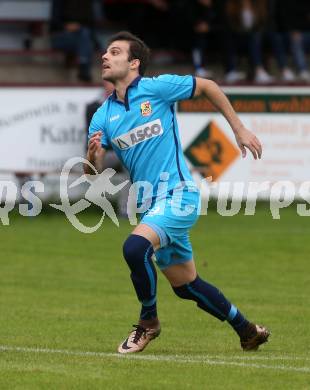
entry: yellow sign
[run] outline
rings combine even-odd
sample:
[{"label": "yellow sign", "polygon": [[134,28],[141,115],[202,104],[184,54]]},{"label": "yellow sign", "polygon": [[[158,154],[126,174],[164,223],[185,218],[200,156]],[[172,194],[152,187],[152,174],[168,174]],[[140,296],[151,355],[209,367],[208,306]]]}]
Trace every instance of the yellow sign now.
[{"label": "yellow sign", "polygon": [[212,181],[216,181],[227,169],[240,154],[239,149],[229,140],[221,129],[214,122],[210,122],[187,148],[184,153],[196,169],[196,170],[200,172],[203,177],[212,177]]}]

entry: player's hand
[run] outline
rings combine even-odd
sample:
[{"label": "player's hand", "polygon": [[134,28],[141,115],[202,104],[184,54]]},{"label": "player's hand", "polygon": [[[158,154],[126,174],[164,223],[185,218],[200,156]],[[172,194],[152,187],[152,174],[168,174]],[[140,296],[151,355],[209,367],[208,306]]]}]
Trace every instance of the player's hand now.
[{"label": "player's hand", "polygon": [[243,126],[235,132],[235,135],[237,143],[242,153],[242,157],[245,158],[247,153],[247,152],[246,148],[250,150],[254,158],[255,159],[259,158],[260,159],[262,155],[262,146],[258,138],[250,131]]},{"label": "player's hand", "polygon": [[94,162],[96,160],[96,156],[98,152],[102,149],[101,141],[102,135],[102,131],[98,131],[98,132],[93,133],[89,140],[88,145],[88,158],[90,162]]}]

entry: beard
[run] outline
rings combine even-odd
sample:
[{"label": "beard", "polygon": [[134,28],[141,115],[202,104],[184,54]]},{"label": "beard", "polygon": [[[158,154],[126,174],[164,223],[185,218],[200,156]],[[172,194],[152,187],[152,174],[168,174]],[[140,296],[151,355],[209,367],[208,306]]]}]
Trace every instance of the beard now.
[{"label": "beard", "polygon": [[104,75],[104,73],[102,73],[102,77],[101,77],[103,81],[107,81],[113,83],[114,83],[115,79],[115,77],[111,74]]},{"label": "beard", "polygon": [[111,69],[108,68],[107,71],[103,71],[102,74],[102,80],[111,82],[113,84],[119,80],[121,80],[125,78],[128,74],[129,70],[127,68],[125,69],[120,69],[114,70],[112,73]]}]

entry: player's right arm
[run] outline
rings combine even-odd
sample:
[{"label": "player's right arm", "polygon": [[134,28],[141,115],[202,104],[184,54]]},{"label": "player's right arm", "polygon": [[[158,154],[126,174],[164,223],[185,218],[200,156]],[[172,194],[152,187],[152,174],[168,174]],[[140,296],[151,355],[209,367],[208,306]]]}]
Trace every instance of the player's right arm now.
[{"label": "player's right arm", "polygon": [[[108,138],[106,125],[105,121],[106,115],[106,104],[103,104],[94,114],[90,123],[88,131],[88,148],[86,158],[96,169],[100,174],[103,170],[104,166],[103,162],[106,150],[110,144],[110,142]],[[88,164],[84,164],[84,170],[85,174],[90,174],[94,175],[96,173]]]},{"label": "player's right arm", "polygon": [[[93,133],[90,138],[88,144],[88,149],[87,153],[86,158],[97,170],[99,173],[103,171],[103,162],[105,154],[105,150],[102,146],[101,140],[102,136],[102,131],[98,131],[94,133]],[[92,175],[97,173],[87,164],[84,164],[84,173],[86,174],[90,174]]]}]

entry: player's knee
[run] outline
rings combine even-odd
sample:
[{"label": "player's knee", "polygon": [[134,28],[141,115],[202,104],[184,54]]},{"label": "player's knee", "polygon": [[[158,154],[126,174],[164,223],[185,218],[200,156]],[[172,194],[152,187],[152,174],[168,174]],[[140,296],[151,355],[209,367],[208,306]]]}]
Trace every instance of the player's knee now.
[{"label": "player's knee", "polygon": [[197,295],[193,294],[193,290],[198,282],[201,280],[197,274],[196,277],[192,282],[182,285],[178,287],[172,287],[175,294],[179,297],[183,299],[185,299],[192,300],[197,302]]},{"label": "player's knee", "polygon": [[131,234],[124,243],[123,248],[123,255],[129,267],[133,269],[140,264],[144,263],[145,259],[149,258],[153,252],[153,248],[151,242],[142,236]]},{"label": "player's knee", "polygon": [[174,292],[179,298],[184,299],[192,300],[193,299],[192,295],[189,290],[188,287],[188,285],[184,284],[184,285],[177,287],[172,287],[172,288]]}]

